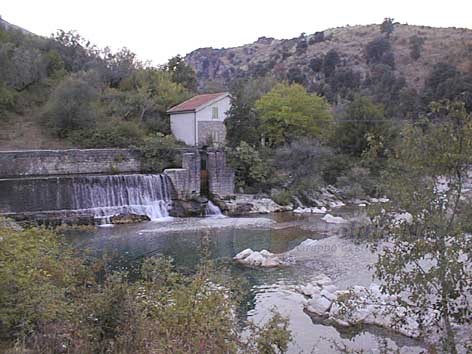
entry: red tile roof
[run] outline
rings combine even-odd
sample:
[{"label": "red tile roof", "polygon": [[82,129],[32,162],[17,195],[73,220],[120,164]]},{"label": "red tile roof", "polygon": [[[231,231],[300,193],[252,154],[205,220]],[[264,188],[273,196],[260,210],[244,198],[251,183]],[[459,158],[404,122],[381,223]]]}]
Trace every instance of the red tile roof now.
[{"label": "red tile roof", "polygon": [[219,92],[221,93],[204,94],[198,95],[191,98],[169,109],[168,112],[171,113],[194,111],[199,107],[204,105],[220,97],[223,97],[229,94],[226,92]]}]

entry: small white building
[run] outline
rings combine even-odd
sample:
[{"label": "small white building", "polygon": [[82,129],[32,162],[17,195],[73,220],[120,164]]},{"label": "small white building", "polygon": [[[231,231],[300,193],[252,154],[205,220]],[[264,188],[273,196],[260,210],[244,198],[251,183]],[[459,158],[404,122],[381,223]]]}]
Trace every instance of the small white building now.
[{"label": "small white building", "polygon": [[167,111],[170,115],[171,130],[176,139],[181,141],[191,146],[220,145],[225,143],[226,131],[224,123],[231,104],[230,100],[230,96],[228,92],[221,93],[203,94],[195,96],[171,108]]}]

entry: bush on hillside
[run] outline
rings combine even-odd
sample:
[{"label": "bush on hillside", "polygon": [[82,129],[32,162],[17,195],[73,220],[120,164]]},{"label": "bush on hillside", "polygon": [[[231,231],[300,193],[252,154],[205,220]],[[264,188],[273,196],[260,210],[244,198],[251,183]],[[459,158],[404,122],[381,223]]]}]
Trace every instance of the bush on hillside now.
[{"label": "bush on hillside", "polygon": [[43,114],[44,119],[54,134],[62,138],[67,137],[71,132],[81,129],[89,129],[95,127],[98,116],[98,106],[99,94],[98,90],[87,81],[84,75],[74,75],[62,81],[52,93],[45,107]]},{"label": "bush on hillside", "polygon": [[125,121],[115,118],[114,118],[98,123],[97,128],[76,130],[69,134],[69,140],[76,146],[84,148],[127,148],[135,146],[139,146],[143,144],[146,136],[144,127],[135,121]]},{"label": "bush on hillside", "polygon": [[391,45],[389,40],[383,37],[378,37],[372,41],[367,44],[366,49],[367,64],[384,64],[389,66],[393,68],[394,66],[394,56]]}]

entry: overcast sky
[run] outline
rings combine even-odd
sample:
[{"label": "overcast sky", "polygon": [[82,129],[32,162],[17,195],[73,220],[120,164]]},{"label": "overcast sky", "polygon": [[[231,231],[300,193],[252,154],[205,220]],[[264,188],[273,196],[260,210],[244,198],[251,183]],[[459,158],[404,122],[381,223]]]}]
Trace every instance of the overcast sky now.
[{"label": "overcast sky", "polygon": [[114,50],[125,46],[137,53],[141,60],[151,60],[155,64],[163,63],[169,58],[177,54],[183,55],[199,47],[232,47],[252,42],[261,36],[280,38],[291,38],[304,32],[308,34],[328,28],[348,25],[380,23],[384,17],[392,17],[402,23],[447,27],[451,26],[472,28],[472,0],[313,0],[235,0],[231,1],[201,0],[187,0],[183,1],[171,0],[112,0],[1,0],[0,15],[6,20],[41,35],[47,36],[59,29],[76,30],[84,37],[101,47],[108,45]]}]

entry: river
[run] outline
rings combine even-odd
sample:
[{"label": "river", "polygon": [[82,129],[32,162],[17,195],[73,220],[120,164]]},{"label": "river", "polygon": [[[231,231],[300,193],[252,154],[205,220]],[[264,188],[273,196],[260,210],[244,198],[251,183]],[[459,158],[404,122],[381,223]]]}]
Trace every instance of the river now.
[{"label": "river", "polygon": [[[352,331],[341,330],[309,316],[303,309],[303,296],[294,290],[295,286],[305,284],[318,275],[325,274],[332,278],[338,287],[343,288],[353,285],[369,285],[372,281],[372,271],[367,267],[375,261],[375,256],[363,245],[357,245],[348,238],[342,236],[349,232],[343,224],[329,224],[322,220],[320,215],[311,214],[297,215],[288,213],[239,218],[219,217],[195,218],[177,218],[130,225],[118,225],[70,234],[69,239],[76,247],[89,250],[96,255],[108,254],[111,258],[111,264],[117,269],[124,269],[133,273],[143,258],[155,255],[165,255],[173,257],[176,267],[184,271],[194,269],[200,261],[202,252],[220,264],[226,264],[233,278],[241,277],[246,280],[248,290],[240,310],[240,315],[257,323],[266,321],[274,308],[289,318],[293,339],[288,353],[319,353],[328,354],[341,352],[336,346],[359,350],[365,353],[380,353],[380,347],[387,345],[388,352],[397,349],[402,353],[418,353],[422,350],[421,342],[373,326]],[[320,240],[317,246],[298,250],[295,264],[284,268],[266,270],[246,268],[232,263],[232,257],[245,248],[256,250],[266,249],[274,253],[281,253],[292,249],[308,238]],[[349,218],[361,217],[362,212],[358,210],[341,209],[335,214]]]}]

